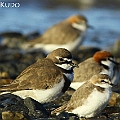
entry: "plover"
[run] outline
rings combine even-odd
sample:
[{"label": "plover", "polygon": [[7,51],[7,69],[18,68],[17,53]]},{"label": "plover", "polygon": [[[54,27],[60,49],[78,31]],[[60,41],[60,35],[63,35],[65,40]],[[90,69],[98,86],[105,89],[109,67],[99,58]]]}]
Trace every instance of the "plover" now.
[{"label": "plover", "polygon": [[83,40],[83,36],[84,36],[88,27],[92,27],[88,24],[86,17],[85,17],[82,15],[74,15],[62,21],[61,22],[54,25],[44,32],[44,34],[37,38],[30,41],[23,45],[23,49],[25,49],[27,51],[31,51],[41,49],[46,53],[49,53],[55,49],[59,48],[65,48],[69,50],[70,52],[74,50],[81,44]]},{"label": "plover", "polygon": [[115,60],[114,56],[109,52],[104,50],[102,50],[97,52],[92,56],[94,57],[89,58],[86,60],[80,63],[79,62],[79,67],[78,69],[74,69],[74,77],[73,81],[70,86],[71,88],[76,89],[80,87],[85,81],[90,79],[93,75],[101,73],[99,74],[106,74],[110,76],[112,83],[117,85],[117,84],[119,80],[118,76],[117,78],[118,74],[118,70],[115,68],[119,65],[118,64]]},{"label": "plover", "polygon": [[52,115],[56,113],[61,113],[59,112],[65,111],[69,113],[73,113],[79,116],[80,117],[89,118],[97,116],[106,106],[112,94],[112,92],[111,88],[113,84],[112,84],[109,76],[104,74],[96,74],[98,75],[94,75],[90,78],[91,79],[87,81],[74,92],[70,100],[67,104],[65,104],[62,106],[56,109],[51,112]]},{"label": "plover", "polygon": [[49,54],[48,54],[46,58],[42,59],[40,59],[35,63],[26,68],[11,84],[1,86],[0,88],[0,92],[2,92],[2,94],[5,94],[9,92],[22,98],[30,97],[41,103],[46,103],[52,101],[56,99],[64,93],[68,88],[73,79],[74,74],[73,72],[73,68],[78,66],[72,62],[72,56],[70,52],[66,49],[60,48],[53,51]]}]

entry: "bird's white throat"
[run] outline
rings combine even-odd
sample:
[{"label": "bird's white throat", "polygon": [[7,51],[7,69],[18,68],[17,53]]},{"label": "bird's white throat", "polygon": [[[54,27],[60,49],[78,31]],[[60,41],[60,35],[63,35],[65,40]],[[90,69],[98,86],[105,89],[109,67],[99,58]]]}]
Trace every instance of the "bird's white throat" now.
[{"label": "bird's white throat", "polygon": [[87,28],[86,24],[81,24],[73,23],[72,26],[76,29],[81,30],[79,31],[85,32]]},{"label": "bird's white throat", "polygon": [[66,70],[72,70],[72,66],[69,64],[56,64],[57,66]]}]

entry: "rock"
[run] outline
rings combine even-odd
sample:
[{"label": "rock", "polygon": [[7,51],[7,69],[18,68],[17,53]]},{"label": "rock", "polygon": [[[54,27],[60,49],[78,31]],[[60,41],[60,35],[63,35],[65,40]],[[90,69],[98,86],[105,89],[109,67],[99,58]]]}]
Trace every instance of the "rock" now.
[{"label": "rock", "polygon": [[10,79],[0,79],[0,86],[3,85],[5,85],[10,83],[14,80]]},{"label": "rock", "polygon": [[120,39],[116,40],[116,41],[111,49],[110,50],[112,54],[113,52],[113,54],[117,59],[119,57],[120,59]]},{"label": "rock", "polygon": [[13,116],[15,120],[16,116],[18,116],[22,118],[21,120],[24,118],[27,118],[29,120],[29,119],[31,120],[41,118],[47,118],[49,117],[49,113],[47,112],[50,112],[46,110],[44,106],[31,98],[27,97],[29,98],[24,99],[24,100],[17,96],[13,95],[9,93],[8,94],[4,94],[0,96],[0,115],[2,119],[3,115],[5,120],[5,116],[11,115],[11,119]]},{"label": "rock", "polygon": [[42,34],[38,33],[40,32],[35,31],[34,32],[26,34],[27,35],[23,35],[25,36],[30,40],[34,39]]},{"label": "rock", "polygon": [[0,34],[0,37],[11,37],[9,38],[16,37],[22,37],[23,36],[22,33],[18,32],[4,32]]},{"label": "rock", "polygon": [[21,48],[22,44],[26,43],[24,42],[27,41],[27,38],[26,38],[22,36],[18,37],[11,37],[13,38],[9,37],[6,37],[3,39],[1,44],[10,48],[16,48],[14,49]]},{"label": "rock", "polygon": [[18,32],[5,32],[0,34],[0,38],[3,39],[1,41],[3,42],[0,44],[8,47],[11,48],[21,48],[23,44],[27,41],[36,37],[40,35],[39,34],[38,32],[34,32],[24,35],[22,33]]},{"label": "rock", "polygon": [[5,111],[3,112],[2,113],[2,120],[27,120],[22,113],[15,112]]},{"label": "rock", "polygon": [[72,52],[73,58],[75,60],[79,63],[90,57],[92,57],[95,53],[96,52],[102,50],[96,47],[90,47],[84,46],[80,46],[76,51]]},{"label": "rock", "polygon": [[9,77],[8,73],[3,71],[3,73],[1,70],[0,75],[0,86],[3,85],[11,83],[13,80],[9,78]]},{"label": "rock", "polygon": [[48,118],[49,116],[49,114],[43,106],[43,105],[39,103],[31,98],[27,97],[29,98],[24,99],[24,105],[29,109],[29,113],[28,114],[30,117],[35,119],[36,118],[41,118],[39,117],[44,118]]},{"label": "rock", "polygon": [[120,94],[118,93],[113,92],[112,96],[108,104],[110,105],[108,106],[115,106],[120,107]]},{"label": "rock", "polygon": [[14,79],[27,67],[37,61],[38,59],[43,58],[46,56],[41,52],[40,51],[35,53],[34,52],[32,53],[22,54],[17,51],[11,52],[4,51],[1,53],[0,51],[0,71],[1,73],[5,73],[7,74],[9,78]]},{"label": "rock", "polygon": [[7,72],[0,72],[0,78],[9,78],[9,76]]}]

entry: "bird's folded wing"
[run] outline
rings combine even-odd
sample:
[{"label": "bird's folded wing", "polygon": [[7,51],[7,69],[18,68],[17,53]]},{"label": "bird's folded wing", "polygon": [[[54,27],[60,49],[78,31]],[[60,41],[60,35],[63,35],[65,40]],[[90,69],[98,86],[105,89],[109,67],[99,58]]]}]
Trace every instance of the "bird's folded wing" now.
[{"label": "bird's folded wing", "polygon": [[0,91],[13,91],[20,90],[35,89],[48,89],[54,86],[55,84],[60,82],[61,78],[63,77],[62,72],[58,69],[54,69],[52,66],[48,65],[50,66],[43,65],[37,66],[39,65],[37,62],[33,65],[35,66],[30,66],[23,71],[11,84],[5,85],[0,87]]}]

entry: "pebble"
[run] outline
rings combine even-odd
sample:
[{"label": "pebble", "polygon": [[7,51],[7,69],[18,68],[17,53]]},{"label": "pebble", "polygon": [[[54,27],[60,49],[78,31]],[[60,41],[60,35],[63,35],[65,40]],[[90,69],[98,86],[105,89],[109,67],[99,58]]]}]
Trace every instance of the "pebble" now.
[{"label": "pebble", "polygon": [[2,120],[29,120],[27,119],[26,119],[22,113],[14,112],[9,111],[5,111],[3,112],[2,113]]}]

